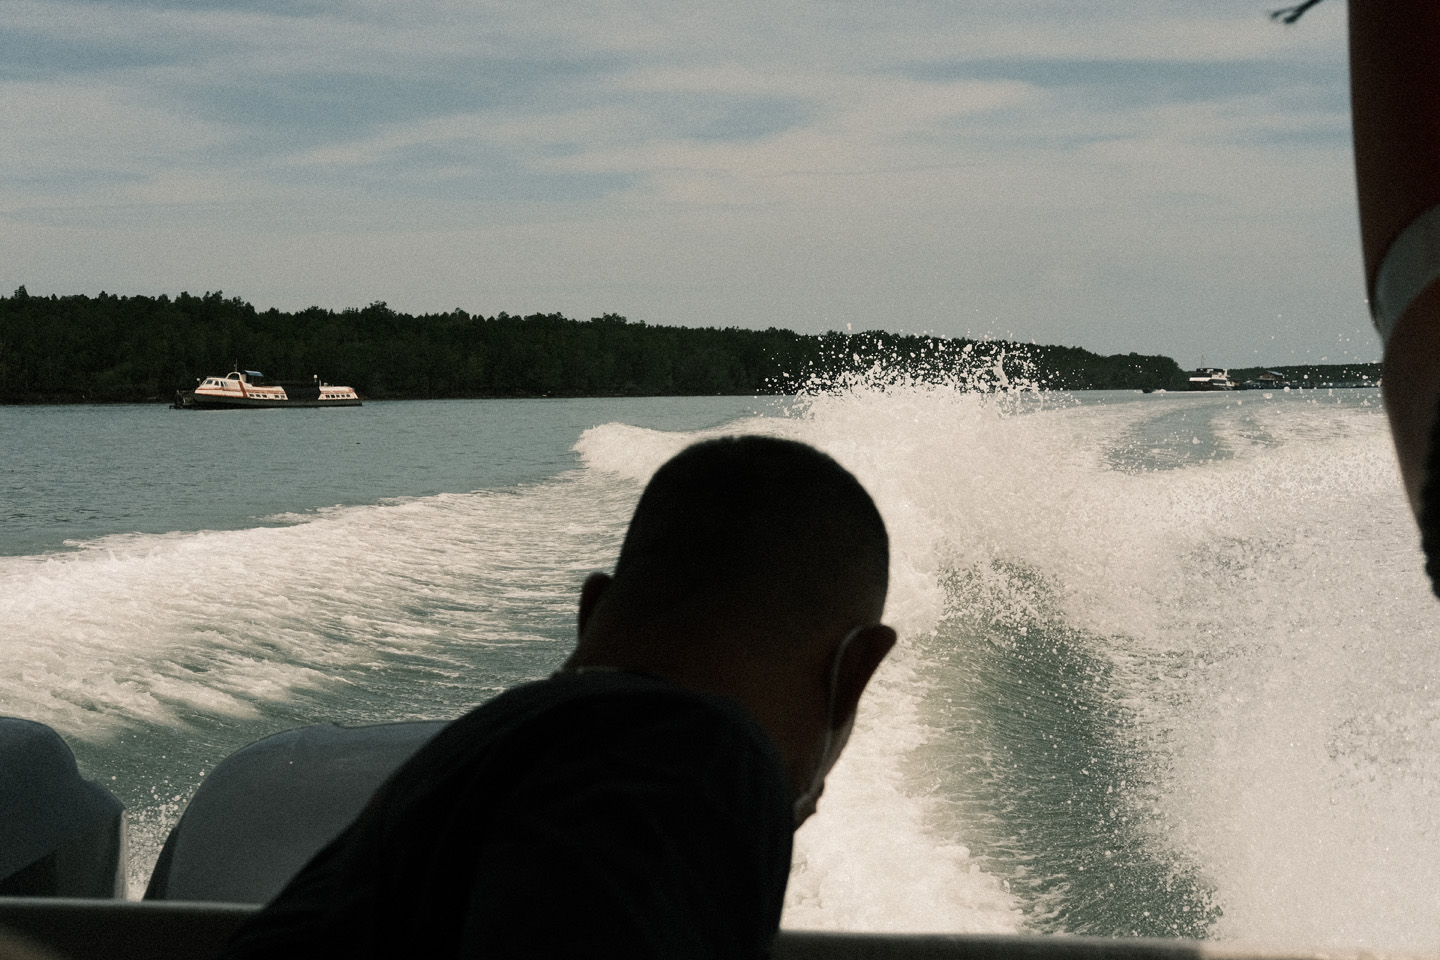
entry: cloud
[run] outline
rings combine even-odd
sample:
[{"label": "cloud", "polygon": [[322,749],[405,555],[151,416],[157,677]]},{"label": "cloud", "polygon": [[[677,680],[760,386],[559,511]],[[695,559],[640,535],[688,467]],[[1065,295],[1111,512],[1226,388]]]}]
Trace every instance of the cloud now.
[{"label": "cloud", "polygon": [[399,309],[613,310],[652,322],[875,327],[1001,333],[1103,349],[1221,355],[1228,344],[1268,342],[1275,314],[1314,312],[1302,335],[1284,326],[1293,349],[1306,349],[1363,323],[1355,253],[1342,17],[1314,14],[1297,29],[1269,25],[1257,0],[1188,3],[979,0],[682,5],[641,0],[551,4],[433,0],[312,4],[14,0],[0,34],[1,213],[23,252],[5,270],[32,290],[225,288],[266,306],[345,305],[383,298]]}]

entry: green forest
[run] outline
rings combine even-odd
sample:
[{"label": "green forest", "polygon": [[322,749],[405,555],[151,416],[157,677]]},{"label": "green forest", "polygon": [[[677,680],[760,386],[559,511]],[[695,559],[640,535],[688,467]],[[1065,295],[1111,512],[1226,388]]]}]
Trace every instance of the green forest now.
[{"label": "green forest", "polygon": [[1305,388],[1319,388],[1335,386],[1378,386],[1381,373],[1381,365],[1377,363],[1358,363],[1354,364],[1288,365],[1266,367],[1231,368],[1229,372],[1231,379],[1240,382],[1255,379],[1267,371],[1280,374],[1289,385]]},{"label": "green forest", "polygon": [[338,311],[316,307],[292,313],[264,310],[218,292],[175,296],[30,296],[22,285],[11,297],[0,297],[0,403],[32,403],[173,401],[176,391],[193,388],[197,379],[241,368],[261,371],[273,380],[311,378],[352,386],[369,399],[779,394],[831,387],[857,375],[879,384],[913,381],[951,383],[961,388],[988,389],[1017,381],[1045,389],[1184,389],[1187,374],[1169,357],[1136,355],[1099,356],[1079,348],[877,332],[804,335],[785,329],[695,328],[645,325],[611,313],[582,322],[556,314],[479,316],[462,311],[414,316],[393,311],[383,302]]}]

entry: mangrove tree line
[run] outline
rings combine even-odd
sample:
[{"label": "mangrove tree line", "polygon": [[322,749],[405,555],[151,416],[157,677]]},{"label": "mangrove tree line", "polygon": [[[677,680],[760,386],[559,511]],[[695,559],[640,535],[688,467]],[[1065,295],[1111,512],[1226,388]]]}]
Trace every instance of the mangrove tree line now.
[{"label": "mangrove tree line", "polygon": [[339,311],[315,307],[296,312],[258,311],[244,300],[214,292],[198,296],[30,296],[23,286],[0,301],[0,402],[130,402],[172,399],[177,389],[193,388],[197,378],[227,373],[236,363],[276,379],[321,379],[353,386],[372,399],[493,397],[736,394],[788,393],[830,385],[856,374],[881,382],[908,378],[985,388],[1013,379],[1052,389],[1183,389],[1185,375],[1170,357],[1136,355],[1100,356],[1078,348],[873,332],[803,335],[786,329],[692,328],[648,325],[611,314],[580,322],[557,314],[479,316],[462,311],[414,316],[396,312],[383,302]]}]

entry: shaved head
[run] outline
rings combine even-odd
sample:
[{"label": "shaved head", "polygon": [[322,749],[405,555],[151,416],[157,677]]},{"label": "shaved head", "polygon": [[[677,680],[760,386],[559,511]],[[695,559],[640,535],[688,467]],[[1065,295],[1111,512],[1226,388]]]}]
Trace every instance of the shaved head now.
[{"label": "shaved head", "polygon": [[884,602],[888,575],[888,536],[871,497],[854,477],[830,457],[802,443],[765,436],[742,436],[700,442],[681,452],[656,472],[638,503],[614,571],[615,589],[642,616],[675,624],[717,617],[745,622],[764,633],[803,631],[840,619],[873,618],[879,613],[861,608]]},{"label": "shaved head", "polygon": [[880,623],[888,584],[889,539],[875,504],[859,482],[832,458],[802,443],[763,436],[739,436],[701,442],[686,449],[658,469],[638,502],[613,574],[592,573],[581,589],[578,644],[562,670],[635,670],[682,686],[734,699],[768,731],[784,762],[794,798],[797,825],[810,814],[853,723],[861,694],[897,638],[893,629]]}]

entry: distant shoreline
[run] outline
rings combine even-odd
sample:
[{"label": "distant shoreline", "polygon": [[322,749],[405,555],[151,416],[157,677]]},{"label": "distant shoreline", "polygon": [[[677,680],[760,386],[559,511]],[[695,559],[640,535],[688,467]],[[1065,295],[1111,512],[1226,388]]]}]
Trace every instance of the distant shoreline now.
[{"label": "distant shoreline", "polygon": [[[11,297],[0,297],[0,403],[34,405],[172,402],[177,391],[192,390],[197,380],[239,367],[264,371],[272,380],[319,378],[353,387],[368,400],[790,395],[854,382],[950,384],[962,389],[998,390],[1019,383],[1041,390],[1186,390],[1189,373],[1167,356],[1133,354],[1103,356],[1075,347],[899,334],[878,330],[810,335],[782,329],[655,327],[611,313],[582,322],[556,314],[479,316],[460,310],[415,316],[394,312],[384,302],[338,311],[315,307],[293,313],[257,310],[241,299],[215,292],[197,296],[30,296],[22,285]],[[1231,369],[1232,380],[1250,379],[1269,368],[1295,384],[1377,381],[1379,363]]]},{"label": "distant shoreline", "polygon": [[[524,400],[574,400],[653,399],[710,396],[794,398],[802,395],[795,393],[677,394],[599,394],[554,396],[540,395],[413,397],[362,398],[368,402],[399,403],[426,401]],[[0,399],[0,406],[172,406],[174,397],[151,397],[143,399],[77,399],[68,397],[52,399]],[[1300,385],[1292,384],[1283,387],[1239,388],[1228,393],[1238,394],[1292,392],[1298,393],[1322,390],[1349,389],[1378,389],[1379,382],[1349,381],[1341,382],[1319,381]],[[1042,388],[1042,392],[1086,393],[1093,392],[1146,392],[1142,388],[1120,387],[1083,387],[1079,388]],[[1161,389],[1147,392],[1203,396],[1215,392],[1184,389]]]}]

